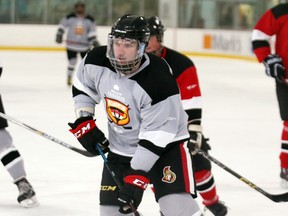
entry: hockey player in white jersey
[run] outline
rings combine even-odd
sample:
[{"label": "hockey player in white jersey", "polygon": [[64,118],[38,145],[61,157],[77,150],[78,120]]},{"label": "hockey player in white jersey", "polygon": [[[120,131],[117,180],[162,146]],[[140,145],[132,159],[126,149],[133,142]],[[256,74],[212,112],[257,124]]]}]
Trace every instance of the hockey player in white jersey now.
[{"label": "hockey player in white jersey", "polygon": [[[13,144],[12,142],[12,138],[9,132],[5,128],[9,126],[6,120],[0,117],[0,159],[2,163],[6,169],[13,179],[15,184],[17,185],[19,191],[19,195],[17,199],[20,205],[27,208],[37,206],[38,202],[35,196],[35,193],[31,185],[26,178],[26,173],[24,167],[24,163],[22,158],[19,152]],[[4,108],[0,94],[0,112],[4,113]],[[0,77],[2,73],[2,67],[0,61]]]},{"label": "hockey player in white jersey", "polygon": [[91,15],[85,15],[85,4],[80,1],[74,4],[74,11],[61,19],[56,36],[56,43],[63,43],[63,35],[66,31],[66,45],[68,62],[67,77],[67,84],[70,86],[72,83],[72,78],[76,63],[77,59],[77,54],[80,53],[82,59],[90,48],[91,47],[95,47],[100,45],[96,37],[96,25],[94,19]]},{"label": "hockey player in white jersey", "polygon": [[[188,117],[182,107],[177,83],[171,74],[170,68],[164,60],[158,57],[145,53],[150,34],[147,21],[144,17],[133,15],[123,15],[112,27],[111,32],[108,36],[108,45],[96,48],[89,52],[83,60],[76,74],[73,86],[73,96],[75,103],[76,121],[70,124],[70,130],[87,150],[95,155],[99,153],[96,147],[97,142],[104,151],[108,153],[108,161],[110,168],[115,174],[118,180],[123,184],[120,191],[106,166],[103,167],[100,196],[100,216],[134,215],[132,205],[137,209],[141,202],[144,191],[149,183],[154,184],[155,197],[164,216],[202,216],[199,206],[193,198],[196,195],[192,161],[189,151],[190,145],[187,141],[189,137],[187,126]],[[96,106],[101,100],[104,104],[108,120],[109,140],[105,137],[104,133],[97,127],[93,118]]]}]

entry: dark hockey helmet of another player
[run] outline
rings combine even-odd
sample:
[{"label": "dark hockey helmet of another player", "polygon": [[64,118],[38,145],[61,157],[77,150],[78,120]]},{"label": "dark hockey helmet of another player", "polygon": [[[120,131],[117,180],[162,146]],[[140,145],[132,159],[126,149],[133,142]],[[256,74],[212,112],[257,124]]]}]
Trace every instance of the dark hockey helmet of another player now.
[{"label": "dark hockey helmet of another player", "polygon": [[[122,73],[126,74],[130,72],[139,65],[143,56],[145,52],[145,49],[148,43],[150,35],[150,32],[147,20],[143,16],[139,16],[130,14],[126,14],[117,20],[115,24],[112,26],[111,31],[108,35],[107,53],[105,54],[110,61],[112,66],[118,71]],[[113,44],[121,39],[122,39],[124,43],[128,46],[133,43],[137,43],[138,49],[137,53],[133,59],[120,60],[116,58],[114,53]]]},{"label": "dark hockey helmet of another player", "polygon": [[150,35],[152,36],[156,36],[158,41],[161,43],[163,42],[164,31],[166,30],[164,26],[159,18],[160,17],[154,16],[153,16],[149,18],[148,21],[150,31]]}]

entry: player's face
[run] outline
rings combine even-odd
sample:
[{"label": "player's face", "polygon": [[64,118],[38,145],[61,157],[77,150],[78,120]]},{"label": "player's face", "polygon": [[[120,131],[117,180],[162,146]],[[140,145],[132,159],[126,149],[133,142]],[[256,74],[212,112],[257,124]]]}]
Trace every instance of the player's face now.
[{"label": "player's face", "polygon": [[81,5],[80,5],[76,7],[75,10],[76,14],[83,15],[85,12],[85,7],[84,7]]},{"label": "player's face", "polygon": [[160,42],[158,41],[157,36],[154,35],[150,37],[149,41],[148,46],[147,46],[145,51],[148,53],[156,53],[156,51],[160,50],[162,46]]},{"label": "player's face", "polygon": [[138,50],[138,43],[136,40],[125,38],[126,39],[119,38],[115,38],[113,44],[113,49],[115,57],[119,62],[121,65],[121,61],[123,61],[123,64],[130,60],[134,60],[137,54]]}]

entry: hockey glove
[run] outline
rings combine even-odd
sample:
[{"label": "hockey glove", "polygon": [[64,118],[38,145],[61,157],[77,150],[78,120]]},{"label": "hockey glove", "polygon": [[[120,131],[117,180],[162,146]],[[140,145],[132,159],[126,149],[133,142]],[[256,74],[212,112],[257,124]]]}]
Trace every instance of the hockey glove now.
[{"label": "hockey glove", "polygon": [[90,43],[93,47],[94,48],[101,46],[100,45],[100,44],[96,38],[97,37],[92,37],[88,39],[89,41],[89,45]]},{"label": "hockey glove", "polygon": [[[138,170],[134,170],[131,168],[127,175],[124,178],[124,184],[120,190],[118,196],[118,204],[120,207],[119,211],[123,214],[127,214],[131,213],[135,211],[139,205],[141,203],[144,191],[147,187],[150,181],[146,176],[146,172]],[[131,208],[136,208],[134,209]]]},{"label": "hockey glove", "polygon": [[286,71],[284,66],[283,65],[282,58],[279,56],[275,54],[269,54],[263,61],[263,63],[265,67],[265,71],[267,75],[275,78],[276,80],[277,81],[282,83],[285,82],[285,77]]},{"label": "hockey glove", "polygon": [[94,40],[92,44],[94,48],[96,48],[100,46],[100,44],[96,39],[95,42]]},{"label": "hockey glove", "polygon": [[63,35],[64,31],[61,29],[60,28],[57,32],[56,37],[56,42],[60,44],[63,42]]},{"label": "hockey glove", "polygon": [[[201,125],[193,124],[189,124],[188,127],[188,131],[190,135],[190,143],[192,143],[194,145],[199,146],[197,147],[201,148],[202,142],[202,127]],[[192,155],[195,155],[197,153],[195,149],[194,149],[192,145],[192,149],[191,151]]]},{"label": "hockey glove", "polygon": [[77,119],[74,123],[68,123],[68,124],[72,129],[68,130],[72,133],[73,133],[78,140],[85,149],[89,152],[95,155],[99,155],[96,145],[99,144],[104,153],[108,152],[108,148],[109,142],[102,131],[96,126],[95,121],[94,121],[92,116],[89,116],[85,117],[81,117]]}]

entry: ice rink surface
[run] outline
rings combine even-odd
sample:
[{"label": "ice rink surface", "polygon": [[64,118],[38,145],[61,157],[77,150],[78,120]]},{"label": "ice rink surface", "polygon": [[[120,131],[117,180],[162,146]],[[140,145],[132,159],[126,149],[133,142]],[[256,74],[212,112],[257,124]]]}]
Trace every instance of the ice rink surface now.
[{"label": "ice rink surface", "polygon": [[[266,77],[263,66],[255,62],[214,58],[194,57],[193,60],[197,67],[203,96],[203,118],[204,134],[209,137],[212,148],[210,154],[269,193],[283,193],[288,191],[280,187],[279,168],[279,156],[282,125],[279,115],[273,79]],[[102,164],[102,158],[88,158],[74,152],[14,124],[10,123],[9,130],[14,139],[14,143],[24,158],[28,179],[33,185],[36,191],[40,206],[30,209],[23,209],[16,202],[18,191],[11,178],[2,165],[0,172],[0,216],[98,216],[98,197]],[[71,89],[66,86],[66,56],[64,52],[45,52],[1,51],[0,56],[4,69],[1,79],[0,89],[6,109],[6,113],[23,122],[79,148],[81,146],[68,130],[67,123],[75,120],[71,93]],[[275,203],[242,182],[213,163],[213,170],[220,199],[224,201],[229,208],[229,216],[284,216],[288,214],[288,203]],[[139,209],[144,216],[158,216],[158,208],[151,190],[147,189]],[[106,118],[101,106],[96,113],[98,126],[107,133],[106,126]],[[196,198],[202,207],[201,198]]]}]

